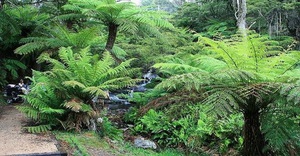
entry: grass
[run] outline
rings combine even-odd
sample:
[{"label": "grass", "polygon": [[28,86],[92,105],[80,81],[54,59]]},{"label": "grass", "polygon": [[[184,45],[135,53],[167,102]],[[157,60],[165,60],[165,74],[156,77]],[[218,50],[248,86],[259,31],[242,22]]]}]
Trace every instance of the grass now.
[{"label": "grass", "polygon": [[69,154],[76,156],[89,156],[91,152],[95,151],[104,153],[108,153],[112,155],[123,156],[182,156],[186,155],[182,152],[174,149],[166,149],[158,151],[156,151],[149,149],[135,148],[131,143],[122,141],[113,141],[107,138],[100,138],[97,133],[89,131],[83,132],[81,133],[63,132],[56,131],[52,133],[54,133],[57,139],[61,142],[66,142],[72,150],[69,149]]}]

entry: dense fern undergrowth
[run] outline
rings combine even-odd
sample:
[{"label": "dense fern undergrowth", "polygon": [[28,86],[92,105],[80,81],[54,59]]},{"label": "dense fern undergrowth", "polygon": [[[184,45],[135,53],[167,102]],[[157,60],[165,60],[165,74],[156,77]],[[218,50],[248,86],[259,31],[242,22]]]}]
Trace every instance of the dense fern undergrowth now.
[{"label": "dense fern undergrowth", "polygon": [[[108,137],[113,140],[130,140],[138,136],[153,140],[160,148],[175,148],[183,151],[188,155],[243,155],[247,156],[280,155],[300,155],[300,52],[296,50],[297,42],[290,37],[284,36],[271,37],[250,31],[242,35],[225,22],[219,23],[211,20],[212,25],[200,29],[208,32],[198,33],[188,29],[176,28],[169,22],[167,14],[138,8],[130,3],[118,3],[114,0],[94,0],[88,4],[86,0],[71,0],[55,4],[49,2],[39,8],[27,5],[23,7],[6,5],[0,9],[0,17],[4,19],[0,24],[0,38],[4,53],[0,52],[0,87],[4,86],[10,81],[17,81],[21,74],[31,81],[30,92],[22,97],[26,100],[16,107],[33,121],[31,125],[23,128],[32,133],[40,133],[55,130],[57,134],[62,134],[66,131],[77,133],[88,130],[94,131],[101,137]],[[124,123],[133,125],[124,135],[107,116],[106,101],[112,91],[131,88],[144,81],[141,76],[151,68],[158,76],[147,83],[145,92],[134,92],[130,95],[124,95],[133,106],[120,119]],[[5,27],[11,27],[11,31],[3,31]],[[81,150],[87,153],[83,145]]]},{"label": "dense fern undergrowth", "polygon": [[34,71],[31,79],[32,83],[31,87],[31,92],[25,96],[26,101],[25,104],[17,107],[20,111],[25,113],[29,117],[36,121],[37,126],[27,127],[29,132],[43,132],[51,129],[54,127],[61,126],[67,130],[75,130],[80,131],[83,127],[96,126],[96,120],[101,117],[100,115],[101,107],[92,101],[96,98],[108,98],[109,90],[127,87],[135,85],[137,81],[129,77],[130,75],[134,74],[137,69],[133,68],[128,68],[132,60],[125,61],[118,65],[114,66],[115,62],[111,55],[107,52],[103,53],[102,60],[99,60],[97,55],[91,55],[88,48],[86,48],[77,53],[73,53],[72,48],[61,48],[59,52],[59,57],[62,62],[58,60],[50,58],[48,55],[41,56],[41,59],[50,63],[50,70],[44,72]]}]

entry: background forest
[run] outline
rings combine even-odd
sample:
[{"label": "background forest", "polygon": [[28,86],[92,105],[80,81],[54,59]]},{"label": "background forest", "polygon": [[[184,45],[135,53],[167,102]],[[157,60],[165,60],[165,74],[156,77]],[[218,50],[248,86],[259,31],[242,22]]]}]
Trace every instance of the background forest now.
[{"label": "background forest", "polygon": [[[107,136],[112,139],[121,140],[129,136],[141,136],[153,140],[159,147],[180,149],[188,155],[197,154],[210,155],[214,154],[227,155],[300,155],[300,0],[142,0],[140,5],[130,2],[106,0],[0,0],[0,87],[4,88],[9,83],[17,83],[21,78],[30,83],[30,93],[24,96],[25,102],[16,107],[34,121],[33,125],[24,129],[34,133],[57,130],[79,132],[87,129],[96,131],[101,136]],[[123,94],[118,96],[128,99],[133,106],[120,118],[124,123],[134,125],[125,137],[112,120],[106,107],[106,100],[110,98],[110,93],[125,89],[129,90],[144,81],[145,75],[150,69],[155,76],[146,86],[146,91]]]}]

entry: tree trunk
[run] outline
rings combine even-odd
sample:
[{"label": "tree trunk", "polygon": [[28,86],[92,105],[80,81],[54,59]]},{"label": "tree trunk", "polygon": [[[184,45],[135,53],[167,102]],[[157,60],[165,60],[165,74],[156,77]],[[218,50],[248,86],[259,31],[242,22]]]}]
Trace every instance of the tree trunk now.
[{"label": "tree trunk", "polygon": [[242,34],[246,35],[246,19],[247,9],[246,0],[233,0],[233,4],[232,2],[234,9],[235,7],[235,15],[237,22],[237,26],[239,30],[240,32],[241,30]]},{"label": "tree trunk", "polygon": [[111,51],[114,45],[116,38],[117,34],[117,30],[118,26],[114,23],[110,23],[108,26],[109,34],[107,40],[105,49],[109,51]]},{"label": "tree trunk", "polygon": [[108,30],[109,32],[106,44],[105,49],[110,52],[113,58],[119,63],[122,61],[114,54],[112,50],[116,39],[117,33],[118,25],[114,23],[110,23],[108,26]]},{"label": "tree trunk", "polygon": [[246,15],[247,13],[246,0],[240,0],[239,12],[238,14],[237,25],[240,30],[245,30],[246,28]]},{"label": "tree trunk", "polygon": [[242,154],[244,156],[261,156],[265,155],[263,152],[263,148],[265,147],[266,143],[263,135],[260,128],[260,119],[259,121],[260,114],[258,109],[256,110],[248,111],[244,112],[244,122],[245,120],[244,127],[244,141],[243,145]]},{"label": "tree trunk", "polygon": [[2,9],[5,2],[5,0],[0,0],[1,5],[0,3],[0,9]]}]

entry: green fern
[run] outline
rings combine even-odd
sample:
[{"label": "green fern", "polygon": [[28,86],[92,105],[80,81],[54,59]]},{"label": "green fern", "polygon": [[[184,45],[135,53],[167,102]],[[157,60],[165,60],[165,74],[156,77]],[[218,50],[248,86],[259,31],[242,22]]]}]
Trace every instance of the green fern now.
[{"label": "green fern", "polygon": [[76,20],[81,21],[85,18],[86,23],[93,24],[101,24],[107,28],[108,32],[107,43],[106,41],[105,49],[107,50],[119,61],[124,58],[124,52],[118,48],[114,48],[114,46],[118,31],[119,32],[125,32],[135,34],[138,32],[143,32],[149,35],[149,34],[160,35],[159,28],[163,28],[172,29],[174,28],[172,24],[165,20],[167,16],[165,13],[159,12],[154,12],[148,11],[136,6],[130,2],[125,2],[119,3],[114,0],[70,0],[63,8],[69,12],[71,12],[70,15],[62,15],[60,18],[65,20],[69,18],[79,17],[81,18]]},{"label": "green fern", "polygon": [[87,28],[82,30],[77,33],[71,32],[65,28],[60,26],[57,26],[53,28],[44,27],[40,29],[40,34],[42,34],[38,37],[29,37],[21,39],[20,42],[24,44],[22,45],[16,49],[15,48],[15,53],[23,55],[29,54],[35,52],[39,52],[39,53],[53,50],[57,50],[61,47],[64,47],[73,46],[75,50],[76,48],[78,49],[86,47],[95,43],[98,42],[97,38],[96,38],[98,31],[97,27]]},{"label": "green fern", "polygon": [[50,63],[51,70],[43,72],[34,71],[33,78],[30,78],[33,82],[31,91],[25,98],[27,102],[26,105],[18,106],[18,109],[29,117],[35,120],[39,125],[28,128],[31,132],[40,132],[44,130],[50,130],[45,128],[40,128],[39,124],[49,125],[51,128],[60,125],[68,130],[74,129],[79,131],[83,125],[89,126],[89,120],[98,118],[100,114],[100,110],[95,107],[95,103],[91,102],[93,98],[98,96],[101,97],[108,98],[108,91],[135,85],[138,80],[131,79],[130,76],[138,69],[128,69],[132,60],[126,61],[116,66],[114,60],[108,52],[104,52],[101,61],[96,55],[94,56],[89,52],[89,48],[86,48],[76,53],[70,48],[61,48],[58,54],[60,61],[56,60],[45,54],[40,57],[41,61],[45,61]]},{"label": "green fern", "polygon": [[33,133],[38,133],[45,132],[51,130],[51,125],[47,124],[48,125],[41,125],[33,127],[24,127],[24,130],[25,128],[28,132]]},{"label": "green fern", "polygon": [[[181,93],[181,100],[176,101],[184,101],[185,97],[182,94],[198,93],[201,98],[195,99],[209,107],[209,112],[222,116],[237,112],[243,113],[245,122],[245,130],[244,146],[242,152],[246,155],[252,152],[256,154],[263,153],[288,153],[285,147],[291,147],[300,148],[296,140],[299,139],[299,133],[296,129],[288,130],[287,127],[298,127],[299,101],[300,101],[299,90],[299,76],[295,65],[299,63],[300,59],[300,52],[296,51],[282,51],[274,56],[270,56],[269,52],[275,49],[281,50],[276,43],[256,34],[250,34],[247,38],[236,36],[223,41],[214,41],[208,38],[200,37],[200,42],[205,47],[204,50],[212,52],[220,60],[212,59],[207,59],[198,55],[190,56],[184,56],[187,58],[176,58],[165,63],[159,63],[153,66],[158,68],[169,77],[156,86],[157,89],[164,89],[172,95],[176,95],[176,93]],[[141,110],[148,110],[154,106],[166,106],[164,100],[168,95],[154,100],[147,105],[141,108]],[[253,141],[255,137],[257,147],[251,146],[249,141]],[[280,122],[285,120],[289,121],[283,127]],[[268,126],[276,124],[278,127],[272,129]],[[249,123],[253,118],[256,118],[256,123]],[[269,120],[272,116],[277,116],[273,120]],[[269,144],[265,143],[264,139],[268,140]],[[275,135],[278,140],[274,139]]]},{"label": "green fern", "polygon": [[0,87],[3,86],[5,86],[7,84],[6,79],[8,76],[12,78],[13,79],[15,79],[19,77],[18,70],[21,69],[26,69],[27,67],[21,62],[17,60],[11,59],[0,59],[0,70],[1,74],[0,79]]}]

